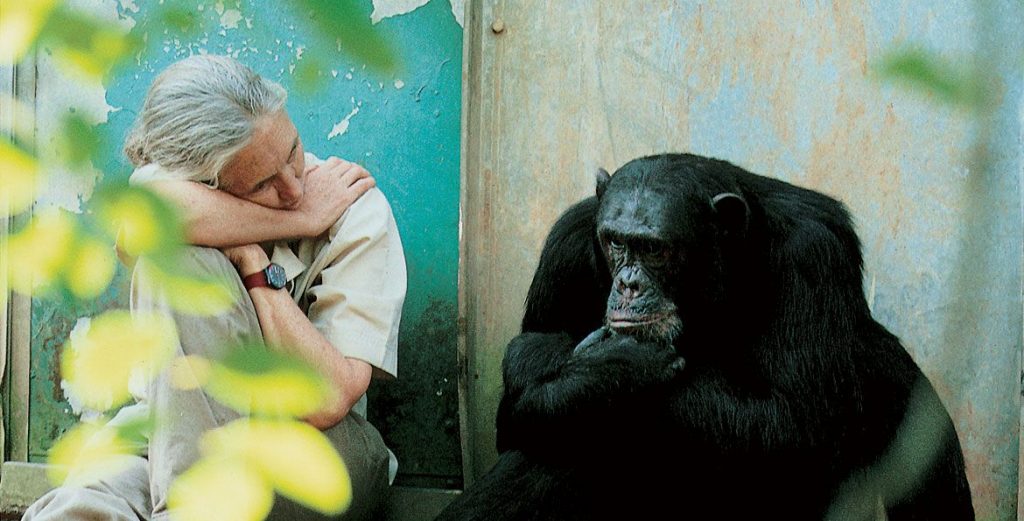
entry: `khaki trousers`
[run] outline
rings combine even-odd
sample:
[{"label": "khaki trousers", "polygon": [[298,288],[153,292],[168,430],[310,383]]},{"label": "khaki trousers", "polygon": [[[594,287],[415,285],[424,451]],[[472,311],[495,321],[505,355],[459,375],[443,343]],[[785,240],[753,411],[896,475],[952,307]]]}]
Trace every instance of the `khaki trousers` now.
[{"label": "khaki trousers", "polygon": [[[167,510],[167,491],[174,477],[185,471],[199,457],[197,443],[203,432],[239,418],[239,414],[213,400],[200,390],[180,390],[171,384],[164,372],[149,385],[149,402],[162,422],[150,441],[148,459],[135,457],[126,471],[109,479],[84,487],[60,487],[43,496],[28,509],[23,520],[39,521],[58,520],[170,520]],[[235,303],[233,308],[217,316],[195,316],[172,311],[165,298],[146,281],[137,268],[133,281],[133,304],[136,309],[163,311],[173,316],[178,328],[180,340],[178,355],[218,356],[241,341],[261,337],[261,331],[255,310],[233,266],[218,249],[189,247],[183,261],[186,268],[197,275],[218,276],[234,281]],[[388,488],[388,451],[378,431],[354,410],[340,423],[324,432],[344,460],[352,479],[353,503],[339,520],[379,519]],[[286,521],[312,519],[332,519],[306,509],[283,497],[276,495],[273,509],[268,519]]]}]

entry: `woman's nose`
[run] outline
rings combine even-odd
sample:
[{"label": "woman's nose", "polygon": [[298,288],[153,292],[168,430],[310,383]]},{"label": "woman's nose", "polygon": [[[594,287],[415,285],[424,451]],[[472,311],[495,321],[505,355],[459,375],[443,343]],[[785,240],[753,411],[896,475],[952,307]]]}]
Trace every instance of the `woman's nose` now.
[{"label": "woman's nose", "polygon": [[304,190],[303,182],[300,174],[288,173],[280,176],[282,184],[279,190],[280,200],[287,206],[293,206],[301,200]]}]

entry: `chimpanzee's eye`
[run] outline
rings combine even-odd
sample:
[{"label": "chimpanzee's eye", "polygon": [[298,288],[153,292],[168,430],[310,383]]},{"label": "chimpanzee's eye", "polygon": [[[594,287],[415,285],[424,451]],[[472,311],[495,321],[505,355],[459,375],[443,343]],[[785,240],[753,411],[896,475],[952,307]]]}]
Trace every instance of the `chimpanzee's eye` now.
[{"label": "chimpanzee's eye", "polygon": [[640,248],[640,253],[646,265],[655,266],[659,266],[665,264],[668,260],[671,252],[665,243],[658,241],[650,241],[643,244]]},{"label": "chimpanzee's eye", "polygon": [[624,245],[620,242],[614,239],[608,240],[608,246],[611,251],[616,252],[620,252],[624,249]]}]

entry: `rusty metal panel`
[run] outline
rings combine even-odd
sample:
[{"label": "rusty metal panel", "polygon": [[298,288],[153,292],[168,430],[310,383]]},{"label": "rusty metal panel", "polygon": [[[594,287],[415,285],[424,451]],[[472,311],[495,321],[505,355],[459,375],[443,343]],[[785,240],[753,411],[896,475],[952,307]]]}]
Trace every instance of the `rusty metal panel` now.
[{"label": "rusty metal panel", "polygon": [[[1017,1],[785,2],[484,0],[472,4],[466,24],[467,60],[464,195],[463,316],[466,326],[468,441],[472,473],[478,474],[494,461],[493,417],[500,391],[500,363],[506,342],[516,333],[526,290],[546,231],[564,208],[592,191],[595,167],[612,169],[637,156],[660,151],[687,151],[726,159],[757,172],[823,191],[847,203],[855,217],[866,258],[865,284],[877,319],[898,335],[932,381],[953,416],[964,450],[979,519],[1013,519],[1017,513],[1022,338],[1021,101],[1024,6]],[[984,59],[984,81],[997,95],[992,112],[974,113],[875,79],[872,65],[894,48],[916,44],[945,59],[967,65],[973,59]]]}]

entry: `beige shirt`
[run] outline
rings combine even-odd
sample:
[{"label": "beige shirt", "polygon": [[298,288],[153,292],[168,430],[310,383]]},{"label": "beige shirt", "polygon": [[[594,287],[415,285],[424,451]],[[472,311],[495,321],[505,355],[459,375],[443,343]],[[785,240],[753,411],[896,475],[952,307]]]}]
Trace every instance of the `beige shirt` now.
[{"label": "beige shirt", "polygon": [[[272,261],[284,267],[293,297],[319,331],[345,356],[360,359],[374,366],[376,376],[397,376],[397,345],[401,313],[407,287],[405,258],[396,224],[388,201],[378,189],[372,188],[357,200],[322,237],[290,243],[284,240],[274,243],[270,252]],[[306,154],[307,165],[320,163],[313,155]]]}]

